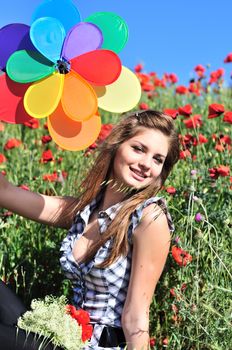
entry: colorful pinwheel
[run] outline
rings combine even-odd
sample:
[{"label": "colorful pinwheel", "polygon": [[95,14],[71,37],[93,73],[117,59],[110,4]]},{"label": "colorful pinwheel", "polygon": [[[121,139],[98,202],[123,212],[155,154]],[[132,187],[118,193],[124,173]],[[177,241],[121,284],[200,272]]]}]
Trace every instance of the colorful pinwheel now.
[{"label": "colorful pinwheel", "polygon": [[113,13],[103,12],[96,13],[81,22],[79,12],[70,0],[44,0],[34,13],[31,27],[24,24],[11,24],[2,28],[0,32],[0,68],[7,72],[0,77],[0,120],[13,123],[22,123],[32,117],[39,118],[48,117],[48,129],[54,141],[64,149],[73,150],[80,150],[86,148],[95,141],[100,131],[101,125],[100,118],[97,113],[98,106],[107,111],[119,113],[130,110],[138,103],[141,93],[140,85],[136,76],[129,70],[122,66],[117,54],[127,42],[128,32],[126,24],[120,17]]}]

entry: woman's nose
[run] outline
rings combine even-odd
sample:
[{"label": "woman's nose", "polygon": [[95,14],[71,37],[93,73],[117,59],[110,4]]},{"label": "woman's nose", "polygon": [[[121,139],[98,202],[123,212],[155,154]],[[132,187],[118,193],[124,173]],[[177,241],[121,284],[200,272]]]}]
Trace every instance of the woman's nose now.
[{"label": "woman's nose", "polygon": [[148,156],[144,157],[141,159],[139,163],[140,167],[143,167],[141,168],[148,170],[146,169],[150,169],[151,165],[151,163],[152,159]]}]

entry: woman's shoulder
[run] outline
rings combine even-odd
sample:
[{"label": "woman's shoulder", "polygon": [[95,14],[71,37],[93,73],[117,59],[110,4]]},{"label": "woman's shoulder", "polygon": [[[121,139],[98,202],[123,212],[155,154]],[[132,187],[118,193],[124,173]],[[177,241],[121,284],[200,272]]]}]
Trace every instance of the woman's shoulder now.
[{"label": "woman's shoulder", "polygon": [[132,222],[132,233],[134,232],[137,226],[142,224],[144,225],[152,221],[167,222],[168,226],[170,232],[173,232],[175,228],[174,227],[173,221],[169,211],[167,205],[165,198],[158,196],[154,196],[156,197],[151,197],[145,200],[137,206],[133,213],[131,218]]}]

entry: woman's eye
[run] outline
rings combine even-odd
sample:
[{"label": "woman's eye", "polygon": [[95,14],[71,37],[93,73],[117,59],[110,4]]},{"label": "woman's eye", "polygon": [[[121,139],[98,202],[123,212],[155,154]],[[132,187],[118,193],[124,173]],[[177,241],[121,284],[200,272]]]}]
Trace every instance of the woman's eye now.
[{"label": "woman's eye", "polygon": [[154,160],[159,164],[162,164],[163,163],[162,159],[155,157],[154,156]]},{"label": "woman's eye", "polygon": [[143,151],[143,149],[141,147],[137,146],[132,146],[133,149],[137,151]]}]

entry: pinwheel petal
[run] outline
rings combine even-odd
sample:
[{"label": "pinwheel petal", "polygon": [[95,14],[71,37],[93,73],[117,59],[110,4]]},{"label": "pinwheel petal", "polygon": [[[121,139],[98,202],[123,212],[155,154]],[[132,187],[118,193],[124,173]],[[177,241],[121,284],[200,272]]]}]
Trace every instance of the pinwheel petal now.
[{"label": "pinwheel petal", "polygon": [[75,25],[81,21],[80,13],[73,3],[69,0],[44,0],[36,9],[32,16],[32,23],[37,19],[43,17],[52,17],[58,19],[63,25],[65,29],[66,33]]},{"label": "pinwheel petal", "polygon": [[5,26],[0,29],[0,69],[5,69],[7,61],[12,54],[16,51],[21,50],[35,50],[35,48],[32,43],[29,34],[30,28],[28,25],[19,23],[13,23],[15,24],[10,24]]},{"label": "pinwheel petal", "polygon": [[85,19],[85,22],[93,23],[99,27],[102,32],[104,40],[103,43],[102,48],[111,50],[118,53],[122,50],[126,43],[128,39],[128,28],[126,23],[121,17],[114,13],[108,12],[96,12]]},{"label": "pinwheel petal", "polygon": [[5,73],[0,76],[0,89],[1,93],[0,98],[0,120],[8,123],[15,124],[20,124],[28,121],[32,118],[27,113],[24,108],[23,99],[24,95],[30,84],[22,84],[12,81]]},{"label": "pinwheel petal", "polygon": [[55,18],[49,17],[44,17],[36,20],[31,26],[30,32],[30,36],[31,40],[36,48],[41,53],[47,58],[53,62],[57,62],[60,58],[62,48],[64,39],[65,39],[66,33],[62,23]]},{"label": "pinwheel petal", "polygon": [[118,56],[114,52],[107,50],[95,50],[90,52],[89,52],[82,55],[74,58],[70,61],[71,65],[71,69],[75,70],[81,76],[93,84],[98,85],[105,85],[112,84],[119,76],[121,72],[121,62]]},{"label": "pinwheel petal", "polygon": [[87,120],[97,113],[97,98],[94,90],[91,85],[76,73],[74,71],[70,71],[69,73],[65,75],[63,92],[61,100],[63,108],[68,117],[76,121],[83,121]]},{"label": "pinwheel petal", "polygon": [[17,82],[23,83],[27,83],[36,81],[45,77],[53,73],[55,69],[54,64],[39,53],[40,52],[22,50],[16,52],[12,54],[7,62],[7,66],[6,67],[7,73],[11,79]]},{"label": "pinwheel petal", "polygon": [[48,117],[48,129],[53,140],[57,144],[64,149],[72,151],[77,151],[82,150],[86,148],[92,144],[97,138],[100,132],[101,128],[101,119],[99,116],[95,115],[87,121],[81,122],[75,121],[67,117],[67,116],[62,107],[62,104],[60,103],[57,108],[52,115]]},{"label": "pinwheel petal", "polygon": [[139,101],[141,96],[141,86],[139,81],[135,74],[126,67],[122,66],[122,70],[120,75],[118,79],[114,83],[110,85],[105,87],[101,87],[93,86],[96,93],[98,97],[98,104],[100,108],[107,111],[115,113],[121,113],[126,112],[134,108]]},{"label": "pinwheel petal", "polygon": [[102,34],[99,28],[92,23],[88,23],[82,22],[73,27],[69,32],[66,37],[63,47],[62,52],[62,56],[68,60],[81,55],[87,52],[97,49],[102,46],[103,39]]},{"label": "pinwheel petal", "polygon": [[61,98],[64,82],[64,76],[58,73],[54,73],[54,74],[47,78],[35,83],[29,87],[25,95],[24,100],[24,105],[26,110],[28,114],[35,118],[43,118],[53,113],[53,112],[57,107]]}]

